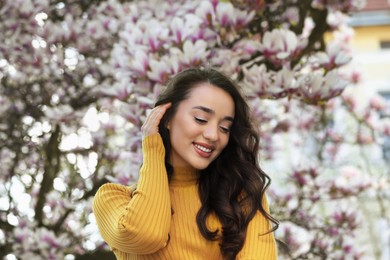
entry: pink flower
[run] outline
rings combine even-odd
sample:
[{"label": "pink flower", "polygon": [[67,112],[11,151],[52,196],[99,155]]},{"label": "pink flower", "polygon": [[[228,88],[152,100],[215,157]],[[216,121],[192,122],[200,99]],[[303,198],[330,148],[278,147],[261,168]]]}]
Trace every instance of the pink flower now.
[{"label": "pink flower", "polygon": [[185,41],[184,45],[183,46],[183,59],[187,64],[192,65],[192,66],[201,64],[207,57],[209,53],[207,49],[207,43],[202,40],[198,40],[194,43],[190,41]]},{"label": "pink flower", "polygon": [[178,17],[174,17],[170,24],[170,27],[173,35],[174,41],[174,42],[179,44],[180,43],[184,40],[186,35],[185,30],[184,23],[183,19],[182,19]]},{"label": "pink flower", "polygon": [[149,58],[145,51],[141,49],[137,49],[134,54],[134,59],[131,61],[130,66],[131,70],[139,77],[144,77],[146,76],[149,64]]},{"label": "pink flower", "polygon": [[390,136],[390,122],[385,122],[383,126],[383,132],[386,136]]},{"label": "pink flower", "polygon": [[260,50],[263,54],[265,58],[277,65],[282,64],[284,60],[288,60],[291,58],[307,45],[307,41],[299,41],[295,33],[289,30],[285,29],[275,29],[270,32],[268,30],[264,35],[261,43]]},{"label": "pink flower", "polygon": [[233,46],[232,50],[241,54],[239,55],[243,55],[243,58],[247,57],[248,58],[255,53],[260,49],[260,43],[256,40],[248,39],[246,40],[242,40],[238,42]]},{"label": "pink flower", "polygon": [[303,97],[306,102],[315,104],[321,101],[325,101],[330,99],[341,94],[344,89],[347,85],[347,81],[340,78],[336,71],[333,70],[323,75],[322,72],[316,71],[302,75],[298,79],[298,85],[300,86],[299,90],[299,94]]},{"label": "pink flower", "polygon": [[275,76],[274,77],[274,81],[272,85],[272,87],[278,89],[275,91],[280,92],[285,91],[290,89],[294,89],[298,87],[296,84],[295,73],[295,72],[289,69],[285,66],[283,66],[283,68],[277,72]]},{"label": "pink flower", "polygon": [[341,12],[339,11],[334,11],[336,12],[332,12],[328,13],[327,20],[328,25],[333,29],[338,28],[345,24],[346,22],[347,16]]},{"label": "pink flower", "polygon": [[162,23],[155,19],[154,19],[150,21],[149,21],[145,24],[146,28],[144,36],[144,44],[146,44],[149,48],[151,52],[158,52],[168,38],[169,33],[169,29],[165,27],[164,27]]},{"label": "pink flower", "polygon": [[211,25],[215,17],[214,8],[210,1],[202,1],[197,8],[195,12],[196,15],[201,18],[203,22],[207,25]]},{"label": "pink flower", "polygon": [[248,91],[249,91],[248,95],[253,96],[262,96],[267,95],[267,89],[271,84],[271,78],[269,74],[268,75],[266,65],[262,64],[259,66],[257,65],[253,66],[249,69],[245,68],[246,67],[243,68],[244,76],[244,81],[243,79],[244,84],[248,87]]},{"label": "pink flower", "polygon": [[388,105],[385,99],[380,96],[377,95],[371,98],[370,98],[369,102],[370,108],[374,109],[375,110],[380,111],[385,110],[388,106]]},{"label": "pink flower", "polygon": [[351,58],[350,54],[345,51],[340,44],[336,43],[337,42],[332,42],[327,45],[326,49],[326,53],[322,52],[317,53],[316,57],[320,66],[326,68],[324,69],[330,70],[334,68],[342,66],[350,62],[352,58]]},{"label": "pink flower", "polygon": [[283,15],[283,18],[289,23],[293,25],[296,25],[298,23],[300,18],[299,13],[299,9],[296,7],[290,7],[289,6]]},{"label": "pink flower", "polygon": [[360,144],[364,145],[371,144],[375,141],[374,140],[373,136],[369,133],[359,132],[357,135],[356,141],[359,145]]},{"label": "pink flower", "polygon": [[95,92],[103,96],[113,97],[123,101],[127,100],[130,95],[133,91],[133,87],[134,83],[130,82],[128,77],[122,77],[120,81],[119,79],[113,86],[109,87],[105,87],[97,88]]},{"label": "pink flower", "polygon": [[362,79],[362,73],[360,71],[354,70],[349,74],[349,81],[354,84],[358,84],[361,83]]},{"label": "pink flower", "polygon": [[147,75],[149,78],[150,79],[160,83],[162,83],[166,82],[171,71],[171,67],[169,63],[167,61],[161,60],[160,61],[154,60],[150,60],[149,63],[150,71],[147,72]]},{"label": "pink flower", "polygon": [[217,20],[222,27],[227,27],[235,24],[236,20],[236,18],[235,11],[233,5],[229,2],[219,2],[216,9],[216,14]]},{"label": "pink flower", "polygon": [[247,11],[236,10],[236,20],[234,26],[237,28],[243,28],[249,24],[253,19],[255,15],[255,13],[253,10],[249,12]]}]

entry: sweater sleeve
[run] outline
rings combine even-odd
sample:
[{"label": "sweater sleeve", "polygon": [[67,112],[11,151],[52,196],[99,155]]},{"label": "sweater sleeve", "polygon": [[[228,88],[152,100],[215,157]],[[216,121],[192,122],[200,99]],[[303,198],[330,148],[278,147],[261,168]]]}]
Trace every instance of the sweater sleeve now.
[{"label": "sweater sleeve", "polygon": [[[277,254],[276,243],[273,232],[268,232],[272,229],[270,222],[258,211],[254,217],[250,222],[248,226],[246,238],[244,245],[237,257],[237,259],[242,260],[248,260],[263,259],[272,260],[277,259]],[[267,199],[264,195],[263,206],[267,213],[269,213],[269,209]]]},{"label": "sweater sleeve", "polygon": [[102,186],[95,195],[93,203],[93,210],[99,230],[103,238],[112,249],[132,254],[148,254],[153,253],[164,247],[167,243],[170,226],[171,216],[171,209],[167,174],[164,161],[165,151],[160,134],[155,134],[145,138],[142,142],[142,146],[144,158],[143,164],[140,170],[138,183],[136,189],[117,184],[109,183]]}]

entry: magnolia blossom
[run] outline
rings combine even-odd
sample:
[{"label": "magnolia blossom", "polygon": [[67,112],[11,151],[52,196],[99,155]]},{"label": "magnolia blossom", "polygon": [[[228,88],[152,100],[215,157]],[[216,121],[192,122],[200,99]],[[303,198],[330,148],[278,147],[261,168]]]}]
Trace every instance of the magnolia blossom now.
[{"label": "magnolia blossom", "polygon": [[141,49],[137,49],[134,54],[134,59],[131,61],[130,66],[130,71],[131,71],[137,75],[134,76],[141,78],[145,77],[147,73],[147,71],[149,67],[149,57],[145,51]]},{"label": "magnolia blossom", "polygon": [[56,122],[66,121],[70,120],[75,117],[76,114],[72,107],[68,105],[58,105],[60,106],[52,107],[47,107],[45,111],[44,112],[47,117],[51,120],[52,120]]},{"label": "magnolia blossom", "polygon": [[334,12],[330,12],[327,17],[327,21],[328,25],[329,25],[333,28],[338,28],[342,26],[346,23],[347,16],[341,12],[340,11],[336,11]]},{"label": "magnolia blossom", "polygon": [[362,190],[367,189],[371,185],[369,177],[360,172],[360,170],[354,167],[350,166],[346,166],[340,169],[340,175],[332,182],[331,187],[331,196],[336,196],[334,197],[340,196],[351,195],[357,193]]},{"label": "magnolia blossom", "polygon": [[131,94],[133,90],[133,86],[134,86],[132,82],[130,82],[128,77],[122,77],[121,80],[109,88],[98,88],[96,89],[96,93],[101,95],[102,96],[114,97],[118,99],[119,100],[127,100]]},{"label": "magnolia blossom", "polygon": [[158,61],[156,60],[150,60],[149,63],[150,71],[147,72],[147,74],[148,78],[157,82],[162,83],[166,82],[168,78],[168,77],[171,73],[171,67],[170,60],[166,59]]},{"label": "magnolia blossom", "polygon": [[[140,162],[142,162],[142,155],[140,150],[135,153],[131,152],[124,152],[119,155],[118,161],[113,170],[113,175],[109,175],[104,177],[109,181],[115,183],[119,183],[123,185],[129,185],[135,182],[136,178],[135,174],[138,170],[140,166]],[[138,142],[141,142],[141,138],[139,138]]]},{"label": "magnolia blossom", "polygon": [[271,83],[271,76],[267,73],[267,69],[265,65],[263,64],[259,66],[256,65],[248,69],[244,67],[243,70],[245,76],[244,80],[244,84],[246,84],[248,89],[248,95],[252,96],[253,95],[257,96],[257,95],[261,96],[266,94],[267,93],[267,89],[270,87]]},{"label": "magnolia blossom", "polygon": [[173,39],[173,40],[176,44],[180,44],[185,41],[188,37],[194,33],[199,30],[200,24],[204,21],[195,15],[187,14],[184,18],[184,19],[178,17],[174,17],[170,24],[171,31]]},{"label": "magnolia blossom", "polygon": [[231,26],[235,24],[236,20],[236,18],[233,5],[229,2],[219,2],[216,8],[216,18],[219,23],[222,27]]},{"label": "magnolia blossom", "polygon": [[351,59],[350,53],[346,52],[339,43],[334,42],[332,42],[328,44],[326,48],[326,52],[318,52],[315,56],[315,57],[318,61],[319,66],[329,70],[342,66],[350,62],[352,58]]},{"label": "magnolia blossom", "polygon": [[295,7],[289,7],[291,8],[287,8],[286,12],[283,14],[283,18],[290,24],[295,25],[299,22],[299,9]]},{"label": "magnolia blossom", "polygon": [[29,257],[34,259],[35,254],[46,259],[56,259],[64,257],[64,253],[61,249],[70,245],[70,241],[67,239],[65,234],[58,236],[55,235],[54,232],[50,231],[45,228],[38,228],[31,226],[26,226],[15,229],[15,237],[20,241],[25,241],[28,243],[18,243],[14,244],[13,249],[15,253],[22,257]]},{"label": "magnolia blossom", "polygon": [[253,10],[248,12],[249,11],[244,11],[236,10],[236,16],[235,27],[240,28],[244,28],[251,22],[255,15],[255,13]]},{"label": "magnolia blossom", "polygon": [[242,55],[242,58],[250,58],[250,56],[255,54],[260,48],[260,43],[256,40],[258,39],[245,39],[247,40],[242,40],[237,42],[233,47],[232,50],[235,52],[237,52]]},{"label": "magnolia blossom", "polygon": [[248,86],[250,86],[250,91],[249,95],[258,95],[262,97],[276,98],[281,97],[295,93],[298,87],[297,82],[294,71],[285,66],[281,70],[277,71],[266,71],[265,65],[258,66],[254,66],[248,70],[249,69],[244,69],[245,77],[244,83]]},{"label": "magnolia blossom", "polygon": [[186,41],[183,46],[183,56],[179,58],[183,61],[185,65],[190,66],[188,65],[196,66],[196,65],[204,63],[209,53],[209,51],[207,51],[207,43],[203,40],[199,40],[194,43],[190,41]]},{"label": "magnolia blossom", "polygon": [[303,254],[309,251],[312,240],[313,239],[310,233],[305,229],[298,226],[293,223],[289,222],[284,222],[282,227],[280,231],[277,231],[281,234],[278,236],[282,237],[285,242],[291,249],[293,253],[293,255],[298,256],[299,254]]},{"label": "magnolia blossom", "polygon": [[330,99],[331,98],[340,95],[344,89],[347,85],[347,81],[340,79],[337,71],[332,70],[325,75],[320,71],[316,71],[309,74],[305,74],[298,77],[298,85],[300,86],[299,91],[303,98],[307,100],[307,102],[312,103],[318,102]]},{"label": "magnolia blossom", "polygon": [[149,21],[145,29],[144,36],[143,44],[145,44],[149,46],[149,50],[152,52],[156,52],[160,50],[164,43],[167,39],[169,34],[169,29],[165,27],[163,27],[161,23],[157,20],[155,19],[151,19],[153,20]]},{"label": "magnolia blossom", "polygon": [[229,75],[233,78],[237,78],[237,74],[240,70],[239,62],[242,57],[243,57],[240,53],[239,51],[234,51],[230,49],[222,48],[220,49],[215,49],[211,50],[210,54],[211,58],[209,60],[208,59],[206,64],[217,67],[221,68],[221,70],[225,73]]},{"label": "magnolia blossom", "polygon": [[211,2],[209,1],[201,1],[195,12],[196,16],[200,18],[205,24],[206,25],[212,25],[212,21],[215,19],[215,15],[214,8]]},{"label": "magnolia blossom", "polygon": [[260,50],[263,54],[264,58],[276,64],[282,64],[290,59],[306,46],[307,42],[303,39],[299,39],[295,33],[289,30],[285,29],[275,29],[270,32],[265,32],[261,43]]}]

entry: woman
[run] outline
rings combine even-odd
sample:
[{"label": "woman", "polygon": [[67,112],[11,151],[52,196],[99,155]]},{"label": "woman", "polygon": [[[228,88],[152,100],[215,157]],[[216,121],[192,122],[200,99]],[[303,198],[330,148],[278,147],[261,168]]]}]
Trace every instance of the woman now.
[{"label": "woman", "polygon": [[276,259],[276,246],[271,223],[278,224],[269,214],[265,191],[271,179],[259,168],[257,160],[259,140],[250,120],[249,107],[235,85],[228,77],[213,69],[188,69],[175,76],[162,94],[142,127],[144,161],[140,170],[138,183],[130,187],[114,184],[106,184],[101,187],[94,198],[93,209],[101,235],[119,259]]}]

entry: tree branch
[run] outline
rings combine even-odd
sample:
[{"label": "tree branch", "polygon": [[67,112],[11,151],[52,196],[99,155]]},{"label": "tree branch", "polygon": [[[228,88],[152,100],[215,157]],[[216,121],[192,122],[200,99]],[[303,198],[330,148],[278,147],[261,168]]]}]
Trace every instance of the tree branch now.
[{"label": "tree branch", "polygon": [[58,175],[60,168],[60,157],[61,151],[59,150],[59,146],[61,139],[61,133],[59,125],[57,125],[49,140],[47,144],[44,148],[44,152],[46,157],[44,169],[44,174],[43,179],[41,183],[41,187],[38,196],[38,200],[35,209],[35,219],[38,223],[39,227],[43,225],[43,208],[46,201],[46,197],[47,193],[51,191],[55,177]]}]

